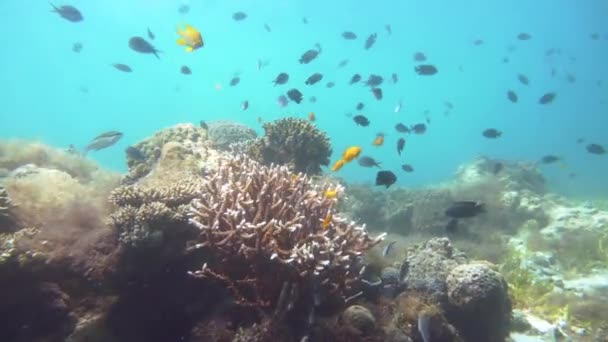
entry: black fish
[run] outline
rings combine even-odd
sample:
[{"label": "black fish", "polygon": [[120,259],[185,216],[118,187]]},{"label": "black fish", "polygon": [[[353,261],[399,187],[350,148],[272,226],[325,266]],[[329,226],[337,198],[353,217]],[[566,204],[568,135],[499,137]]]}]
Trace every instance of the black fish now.
[{"label": "black fish", "polygon": [[308,78],[305,82],[305,84],[309,85],[313,85],[318,82],[323,78],[323,75],[319,73],[315,73],[309,77]]},{"label": "black fish", "polygon": [[383,82],[383,77],[378,75],[371,74],[365,84],[368,86],[372,87],[376,87],[382,84]]},{"label": "black fish", "polygon": [[360,102],[356,105],[356,110],[360,111],[361,110],[364,108],[364,104]]},{"label": "black fish", "polygon": [[155,39],[155,35],[153,33],[150,29],[151,28],[147,28],[147,34],[149,38],[149,39],[153,40]]},{"label": "black fish", "polygon": [[415,72],[420,75],[433,75],[437,73],[438,72],[437,68],[433,65],[427,64],[422,64],[424,65],[419,65],[415,67]]},{"label": "black fish", "polygon": [[542,157],[540,161],[544,164],[551,164],[561,160],[561,158],[557,156],[553,155],[546,155]]},{"label": "black fish", "polygon": [[423,62],[427,59],[424,53],[420,52],[416,52],[413,56],[414,61],[419,62]]},{"label": "black fish", "polygon": [[357,35],[353,32],[349,31],[345,31],[342,33],[342,37],[347,40],[353,40],[357,39]]},{"label": "black fish", "polygon": [[384,171],[378,171],[376,177],[375,185],[378,186],[384,186],[388,188],[393,184],[396,182],[397,178],[395,174],[391,171],[387,170],[382,170]]},{"label": "black fish", "polygon": [[298,90],[294,88],[292,89],[290,89],[287,93],[288,98],[297,103],[298,105],[302,100],[303,96],[302,93]]},{"label": "black fish", "polygon": [[373,95],[377,100],[381,100],[383,97],[383,93],[381,88],[372,88],[372,90],[371,90]]},{"label": "black fish", "polygon": [[388,25],[385,25],[385,28],[388,34],[388,35],[392,35],[392,28],[390,24],[386,24]]},{"label": "black fish", "polygon": [[455,218],[453,218],[449,220],[446,226],[446,231],[449,233],[454,233],[457,231],[458,227],[458,220]]},{"label": "black fish", "polygon": [[406,173],[410,173],[414,171],[414,169],[412,165],[408,164],[403,164],[401,167],[403,171],[408,172]]},{"label": "black fish", "polygon": [[300,64],[307,64],[309,63],[316,58],[317,58],[320,52],[320,48],[316,49],[312,49],[308,50],[303,54],[302,55],[299,60]]},{"label": "black fish", "polygon": [[69,5],[65,5],[60,7],[57,7],[51,3],[50,4],[53,8],[54,9],[50,11],[52,12],[56,12],[57,13],[63,18],[71,22],[79,22],[83,20],[83,17],[81,13],[78,9],[74,7]]},{"label": "black fish", "polygon": [[271,32],[271,29],[269,25],[268,24],[264,24],[264,28],[267,32]]},{"label": "black fish", "polygon": [[363,167],[370,167],[375,166],[379,168],[381,167],[380,163],[375,160],[374,158],[367,156],[362,156],[358,158],[358,164]]},{"label": "black fish", "polygon": [[426,132],[426,125],[423,123],[419,123],[412,126],[411,129],[415,134],[422,134]]},{"label": "black fish", "polygon": [[187,66],[186,67],[185,65],[180,68],[180,72],[185,75],[191,75],[192,73],[191,69]]},{"label": "black fish", "polygon": [[483,136],[487,138],[494,139],[500,137],[502,134],[502,132],[498,130],[493,128],[488,128],[490,129],[487,129],[482,132]]},{"label": "black fish", "polygon": [[138,161],[142,161],[146,159],[145,155],[140,149],[133,146],[128,146],[125,151],[127,156],[127,158]]},{"label": "black fish", "polygon": [[348,59],[344,59],[338,64],[338,68],[342,68],[346,66],[349,62],[349,60]]},{"label": "black fish", "polygon": [[353,117],[353,119],[357,125],[365,127],[367,127],[370,123],[369,119],[363,115],[357,115]]},{"label": "black fish", "polygon": [[531,39],[531,35],[527,33],[519,33],[517,37],[517,39],[524,41],[527,40]]},{"label": "black fish", "polygon": [[398,155],[402,155],[401,154],[405,146],[405,142],[406,142],[404,138],[399,138],[397,142],[397,149]]},{"label": "black fish", "polygon": [[483,203],[474,201],[459,201],[453,203],[445,212],[446,216],[454,218],[468,218],[473,217],[485,212],[485,206]]},{"label": "black fish", "polygon": [[410,130],[407,126],[402,123],[399,123],[395,125],[395,130],[396,128],[397,132],[404,133],[409,133],[410,131]]},{"label": "black fish", "polygon": [[238,76],[234,76],[230,81],[229,85],[231,86],[235,86],[239,84],[240,82],[240,77]]},{"label": "black fish", "polygon": [[247,110],[249,106],[249,102],[246,100],[241,103],[241,107],[243,111]]},{"label": "black fish", "polygon": [[364,46],[365,50],[369,50],[375,43],[377,38],[377,34],[376,33],[372,33],[367,39]]},{"label": "black fish", "polygon": [[187,14],[190,10],[190,6],[186,4],[182,4],[178,9],[178,12],[181,14]]},{"label": "black fish", "polygon": [[123,133],[116,131],[110,131],[101,134],[93,139],[90,144],[87,145],[84,150],[84,155],[89,151],[97,151],[109,147],[113,145],[123,137]]},{"label": "black fish", "polygon": [[111,65],[118,70],[129,73],[133,71],[132,70],[131,67],[125,64],[118,63],[114,63],[116,64]]},{"label": "black fish", "polygon": [[335,85],[335,83],[330,81],[330,83],[329,81],[326,85],[327,88],[333,88]]},{"label": "black fish", "polygon": [[203,120],[202,119],[199,123],[199,126],[204,129],[207,130],[209,129],[208,124]]},{"label": "black fish", "polygon": [[72,47],[72,51],[76,53],[82,52],[81,51],[83,47],[83,44],[80,42],[75,42]]},{"label": "black fish", "polygon": [[492,172],[495,176],[496,175],[501,172],[504,168],[504,167],[503,163],[499,162],[496,162],[493,166]]},{"label": "black fish", "polygon": [[592,154],[601,155],[605,154],[606,152],[605,148],[601,145],[593,143],[587,145],[586,148],[587,151]]},{"label": "black fish", "polygon": [[518,102],[518,97],[516,93],[514,91],[510,90],[507,93],[507,97],[511,102],[516,103]]},{"label": "black fish", "polygon": [[241,11],[237,11],[239,12],[235,12],[232,16],[233,20],[237,21],[241,21],[247,18],[247,14]]},{"label": "black fish", "polygon": [[477,39],[473,41],[473,45],[478,46],[485,44],[483,43],[485,42],[481,39]]},{"label": "black fish", "polygon": [[138,36],[136,36],[129,39],[129,47],[133,50],[140,53],[147,54],[154,54],[159,60],[160,58],[157,53],[162,52],[156,49],[156,48],[143,38]]},{"label": "black fish", "polygon": [[557,93],[549,92],[540,97],[538,101],[540,105],[541,104],[548,104],[552,102],[555,98]]},{"label": "black fish", "polygon": [[529,80],[528,77],[522,74],[518,74],[517,77],[520,82],[525,85],[527,85],[529,84]]},{"label": "black fish", "polygon": [[350,83],[351,85],[359,82],[362,78],[360,74],[354,74],[351,78]]},{"label": "black fish", "polygon": [[399,78],[397,74],[396,73],[392,73],[391,78],[391,79],[394,85],[395,84],[398,82]]},{"label": "black fish", "polygon": [[289,75],[287,73],[283,72],[278,75],[277,76],[274,81],[273,80],[275,86],[278,85],[283,85],[287,83],[289,79]]},{"label": "black fish", "polygon": [[309,99],[310,102],[312,103],[316,103],[317,99],[315,96],[311,96]]}]

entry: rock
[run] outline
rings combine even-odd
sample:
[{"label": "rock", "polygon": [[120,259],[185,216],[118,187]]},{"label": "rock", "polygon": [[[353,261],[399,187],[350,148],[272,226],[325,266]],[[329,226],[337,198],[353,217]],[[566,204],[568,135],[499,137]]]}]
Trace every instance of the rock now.
[{"label": "rock", "polygon": [[342,314],[342,318],[344,323],[353,327],[363,333],[368,333],[375,329],[376,325],[376,321],[373,315],[370,310],[363,306],[359,305],[352,305],[345,310]]},{"label": "rock", "polygon": [[503,341],[508,336],[511,313],[511,304],[508,294],[508,286],[502,276],[487,265],[479,263],[480,264],[471,264],[459,265],[452,270],[447,278],[447,287],[449,303],[454,313],[450,319],[461,333],[465,340],[476,341]]},{"label": "rock", "polygon": [[255,130],[245,125],[236,122],[228,121],[216,121],[208,123],[209,130],[208,132],[211,143],[214,148],[223,151],[229,151],[232,144],[237,144],[249,140],[255,139],[257,136]]},{"label": "rock", "polygon": [[511,318],[511,330],[517,332],[522,332],[520,333],[528,332],[532,327],[532,326],[528,321],[526,314],[520,310],[513,310]]},{"label": "rock", "polygon": [[388,328],[386,331],[386,342],[413,342],[413,339],[408,336],[405,334],[400,330],[396,328]]}]

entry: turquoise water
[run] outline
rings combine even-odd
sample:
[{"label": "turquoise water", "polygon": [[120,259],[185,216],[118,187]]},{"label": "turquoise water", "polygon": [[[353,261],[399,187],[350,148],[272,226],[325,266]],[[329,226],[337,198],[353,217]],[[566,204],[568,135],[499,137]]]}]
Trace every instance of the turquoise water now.
[{"label": "turquoise water", "polygon": [[[262,131],[257,116],[267,121],[290,115],[305,118],[311,110],[316,114],[318,127],[330,135],[334,148],[333,163],[350,144],[364,146],[363,154],[373,156],[398,175],[398,183],[409,186],[441,182],[449,179],[458,166],[480,154],[509,159],[535,161],[547,153],[564,157],[567,167],[543,166],[552,186],[563,192],[596,195],[608,194],[608,157],[588,154],[583,147],[590,142],[606,144],[608,71],[608,4],[604,1],[477,1],[189,1],[190,13],[181,15],[178,1],[71,1],[84,14],[84,22],[71,23],[50,12],[46,1],[3,0],[0,4],[0,29],[5,37],[0,62],[2,105],[0,112],[0,137],[37,139],[57,147],[84,146],[102,131],[119,130],[126,135],[116,146],[88,155],[108,168],[125,171],[124,149],[160,129],[181,122],[222,119],[239,121]],[[424,121],[423,111],[430,110],[431,123],[425,135],[408,136],[404,155],[398,158],[395,145],[399,135],[393,128],[397,122],[412,124]],[[176,44],[175,25],[184,22],[201,30],[206,46],[190,54]],[[347,85],[353,73],[384,75],[384,100],[376,101],[366,87]],[[156,36],[152,44],[162,51],[159,58],[134,52],[127,47],[130,36],[145,36],[148,26]],[[317,102],[278,108],[276,98],[294,86],[306,97],[317,96]],[[363,169],[353,162],[337,174],[353,181],[372,182],[376,169]],[[440,72],[427,78],[414,73],[413,52],[422,51]],[[371,120],[370,128],[357,127],[347,115],[359,101],[367,105],[362,111]],[[318,59],[307,65],[297,63],[302,53],[320,42],[323,50]],[[491,127],[504,131],[502,139],[486,140],[480,132]],[[271,82],[280,71],[290,73],[289,85],[273,87]],[[325,79],[315,86],[304,86],[304,80],[314,72],[323,72]],[[543,107],[537,103],[539,97],[549,90],[557,93],[556,101]],[[379,33],[376,45],[368,51],[363,49],[364,40],[373,32]],[[385,146],[377,148],[371,145],[377,131],[386,133]],[[122,73],[109,66],[114,63],[126,63],[135,70],[130,74]],[[517,92],[520,101],[515,105],[505,98],[509,88]],[[248,19],[236,23],[231,15],[238,10],[248,13]],[[340,35],[345,30],[357,32],[358,40],[346,41]],[[236,88],[227,86],[235,72],[240,72],[241,82]],[[517,82],[517,73],[527,74],[531,82],[528,87]],[[399,169],[403,162],[414,165],[415,173],[406,174]],[[561,56],[544,57],[548,48],[561,48]],[[194,73],[188,77],[179,72],[181,65],[188,65]],[[522,42],[515,37],[521,32],[528,32],[533,39]],[[444,117],[444,100],[454,104],[454,109]],[[387,82],[394,71],[401,78],[396,85]],[[72,44],[82,41],[83,51],[74,54]],[[257,60],[269,60],[269,65],[258,72]],[[400,114],[392,111],[401,98],[404,105]],[[249,100],[250,108],[244,112],[240,107],[242,100]],[[340,70],[337,63],[347,58],[350,64]],[[568,73],[577,76],[574,84],[565,80]],[[324,87],[327,80],[337,83],[331,90]],[[389,37],[384,25],[390,24],[393,32]],[[566,177],[571,171],[579,176],[573,180]],[[483,39],[484,45],[474,46],[475,39]],[[273,29],[269,34],[264,29],[265,22]],[[578,137],[587,139],[582,145],[575,142]],[[550,76],[552,68],[557,69],[557,77]],[[598,40],[591,39],[592,32],[600,35]]]}]

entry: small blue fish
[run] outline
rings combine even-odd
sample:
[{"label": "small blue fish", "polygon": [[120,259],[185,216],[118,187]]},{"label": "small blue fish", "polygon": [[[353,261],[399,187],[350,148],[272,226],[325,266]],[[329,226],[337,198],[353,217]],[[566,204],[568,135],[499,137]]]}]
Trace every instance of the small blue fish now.
[{"label": "small blue fish", "polygon": [[397,241],[391,241],[385,246],[382,252],[382,256],[385,257],[389,254],[392,248],[396,242]]},{"label": "small blue fish", "polygon": [[424,313],[420,313],[418,317],[418,330],[424,342],[429,342],[431,341],[430,336],[430,317],[429,315]]}]

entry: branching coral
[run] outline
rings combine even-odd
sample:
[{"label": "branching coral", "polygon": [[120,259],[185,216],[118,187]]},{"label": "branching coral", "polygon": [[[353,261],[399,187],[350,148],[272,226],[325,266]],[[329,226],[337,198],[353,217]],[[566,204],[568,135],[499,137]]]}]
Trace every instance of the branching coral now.
[{"label": "branching coral", "polygon": [[306,120],[295,118],[284,118],[276,121],[264,124],[265,136],[254,141],[248,149],[248,154],[255,159],[266,165],[275,164],[292,166],[294,172],[302,172],[312,175],[321,173],[320,165],[328,165],[332,149],[328,136],[314,125]]},{"label": "branching coral", "polygon": [[[230,289],[237,302],[242,305],[258,307],[275,307],[279,301],[278,295],[285,283],[290,283],[291,291],[315,296],[322,294],[344,299],[356,290],[362,265],[360,261],[362,254],[381,241],[383,236],[373,239],[369,237],[364,227],[348,221],[335,212],[336,198],[327,198],[323,193],[330,186],[318,187],[304,174],[292,174],[286,166],[265,167],[247,157],[239,156],[222,161],[217,172],[206,179],[198,198],[193,201],[190,222],[200,229],[200,233],[193,249],[204,248],[212,256],[200,270],[190,273],[195,276],[218,280]],[[336,189],[340,193],[343,189],[338,185]]]}]

